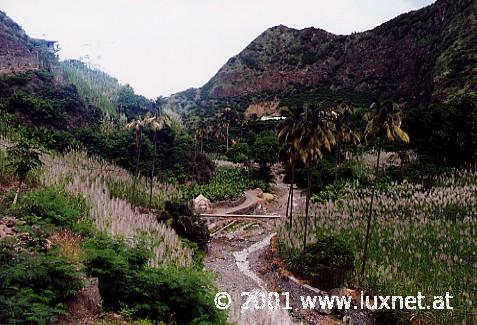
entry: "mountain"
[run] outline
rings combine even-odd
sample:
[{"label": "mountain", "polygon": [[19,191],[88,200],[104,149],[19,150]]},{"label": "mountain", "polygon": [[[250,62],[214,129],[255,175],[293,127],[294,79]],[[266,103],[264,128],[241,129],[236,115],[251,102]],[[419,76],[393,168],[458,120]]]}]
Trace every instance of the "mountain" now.
[{"label": "mountain", "polygon": [[130,85],[121,85],[118,80],[97,69],[77,60],[70,60],[59,62],[55,42],[51,41],[30,38],[21,27],[0,10],[0,112],[12,113],[18,121],[28,126],[41,126],[58,129],[67,129],[97,125],[104,114],[117,118],[122,114],[129,118],[144,114],[154,109],[154,102],[142,96],[136,95]]},{"label": "mountain", "polygon": [[30,70],[39,68],[41,63],[40,61],[41,53],[41,44],[28,37],[21,27],[12,20],[4,13],[0,10],[0,75],[16,72]]},{"label": "mountain", "polygon": [[15,117],[16,121],[28,126],[34,127],[43,126],[52,128],[63,129],[86,126],[96,122],[99,118],[98,110],[88,105],[82,101],[73,85],[63,80],[56,56],[55,42],[30,38],[19,25],[12,20],[4,13],[0,11],[0,115],[4,119],[8,112]]},{"label": "mountain", "polygon": [[457,94],[477,91],[477,0],[439,0],[432,5],[419,10],[404,14],[369,31],[347,35],[337,35],[312,27],[301,30],[280,26],[270,28],[258,37],[240,53],[230,59],[206,85],[199,89],[193,89],[171,96],[169,104],[185,111],[194,111],[200,114],[209,114],[208,110],[230,106],[242,111],[256,102],[280,102],[285,105],[299,102],[316,101],[329,102],[349,100],[359,105],[367,105],[374,97],[383,97],[415,103],[427,103],[446,100]]}]

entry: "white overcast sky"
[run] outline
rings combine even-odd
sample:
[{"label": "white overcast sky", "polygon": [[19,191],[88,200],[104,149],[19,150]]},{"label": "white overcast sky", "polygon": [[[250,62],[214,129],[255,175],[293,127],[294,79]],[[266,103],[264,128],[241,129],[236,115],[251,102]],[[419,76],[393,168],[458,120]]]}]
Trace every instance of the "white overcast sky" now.
[{"label": "white overcast sky", "polygon": [[335,33],[346,34],[370,29],[402,13],[421,8],[435,1],[431,0],[197,0],[0,0],[0,9],[22,26],[30,36],[58,41],[61,47],[60,58],[79,58],[88,55],[91,62],[125,83],[129,83],[137,92],[151,98],[161,95],[165,96],[192,87],[199,87],[208,81],[229,58],[238,53],[267,28],[281,24],[299,29],[312,26]]}]

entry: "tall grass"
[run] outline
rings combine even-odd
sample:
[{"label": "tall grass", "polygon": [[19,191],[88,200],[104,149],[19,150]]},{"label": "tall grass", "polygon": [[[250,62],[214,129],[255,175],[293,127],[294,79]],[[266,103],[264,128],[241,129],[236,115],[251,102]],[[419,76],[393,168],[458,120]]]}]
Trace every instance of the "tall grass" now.
[{"label": "tall grass", "polygon": [[[378,194],[374,210],[374,216],[369,247],[369,261],[363,285],[369,292],[390,295],[417,295],[418,290],[429,297],[445,295],[447,291],[455,297],[450,301],[454,309],[445,311],[437,310],[415,311],[412,316],[440,323],[457,324],[467,319],[467,323],[477,322],[477,173],[465,172],[457,172],[453,175],[441,177],[433,188],[427,189],[420,185],[406,183],[392,186],[386,191]],[[331,235],[337,236],[349,242],[354,247],[356,271],[359,267],[366,225],[366,216],[370,198],[369,190],[350,190],[345,198],[314,205],[312,209],[311,230],[307,241],[311,242],[322,236]],[[290,237],[286,223],[279,228],[279,240],[288,247],[301,247],[304,233],[304,218],[299,217],[293,226]],[[357,273],[353,282],[358,283]]]},{"label": "tall grass", "polygon": [[[78,194],[85,198],[91,207],[90,214],[97,228],[111,235],[124,237],[132,246],[139,240],[148,240],[155,254],[154,258],[150,262],[151,266],[175,265],[180,266],[190,266],[192,262],[192,253],[190,249],[184,246],[177,235],[170,227],[158,222],[152,213],[142,213],[139,208],[132,207],[130,203],[122,198],[112,195],[108,185],[113,183],[117,190],[123,188],[125,194],[130,188],[134,178],[125,170],[98,159],[89,157],[83,152],[71,152],[63,156],[43,155],[42,160],[45,166],[45,170],[41,177],[42,184],[49,186],[55,186],[66,189],[70,194]],[[178,195],[177,189],[172,186],[157,184],[153,187],[153,194],[156,201],[162,202]],[[145,180],[140,180],[140,188],[146,186]]]}]

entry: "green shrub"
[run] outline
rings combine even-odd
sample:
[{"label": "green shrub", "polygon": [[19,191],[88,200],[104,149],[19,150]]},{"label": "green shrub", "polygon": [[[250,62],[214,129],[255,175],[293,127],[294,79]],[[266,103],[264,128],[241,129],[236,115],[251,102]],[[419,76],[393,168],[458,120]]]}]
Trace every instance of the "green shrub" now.
[{"label": "green shrub", "polygon": [[402,311],[398,310],[379,310],[376,314],[376,319],[377,324],[399,325],[407,325],[411,324]]},{"label": "green shrub", "polygon": [[21,325],[26,324],[44,324],[56,321],[59,315],[63,314],[65,310],[62,306],[54,303],[54,295],[48,291],[35,292],[34,290],[27,288],[22,288],[8,291],[6,290],[0,294],[0,321],[3,324],[17,324]]},{"label": "green shrub", "polygon": [[354,253],[345,241],[336,237],[328,236],[330,237],[323,237],[316,242],[307,245],[304,251],[297,249],[287,249],[281,244],[279,249],[280,254],[292,272],[294,272],[310,280],[321,289],[326,290],[342,286],[352,274],[354,270]]},{"label": "green shrub", "polygon": [[227,158],[231,161],[235,163],[245,163],[251,160],[251,151],[250,146],[246,143],[235,143],[229,150],[226,154]]},{"label": "green shrub", "polygon": [[137,271],[144,269],[151,254],[142,247],[129,249],[123,241],[119,239],[112,239],[105,235],[101,235],[87,241],[84,246],[84,250],[86,258],[85,264],[88,273],[99,278],[99,287],[101,296],[103,300],[103,306],[111,310],[119,310],[124,299],[129,296],[133,286],[132,278]]},{"label": "green shrub", "polygon": [[64,302],[69,297],[73,296],[83,285],[80,273],[63,257],[58,256],[55,249],[51,250],[47,253],[35,253],[19,250],[19,244],[13,238],[0,241],[0,259],[1,263],[0,274],[0,323],[17,324],[43,324],[55,321],[58,315],[65,312]]},{"label": "green shrub", "polygon": [[146,270],[138,273],[138,277],[135,279],[138,289],[132,299],[132,303],[136,305],[135,317],[147,317],[153,320],[163,320],[169,323],[186,324],[227,324],[225,315],[213,305],[214,295],[211,277],[198,270],[179,270],[171,268],[163,269]]},{"label": "green shrub", "polygon": [[80,233],[89,232],[90,230],[87,225],[91,222],[87,218],[87,208],[85,203],[82,199],[70,196],[53,188],[42,188],[25,194],[20,200],[18,206],[12,207],[11,213],[23,220],[29,225],[45,226],[47,228],[51,228],[51,226],[63,228],[68,228]]},{"label": "green shrub", "polygon": [[277,161],[280,148],[276,134],[272,132],[265,131],[258,134],[256,138],[255,144],[253,146],[252,150],[254,158],[259,164],[263,166],[275,163]]},{"label": "green shrub", "polygon": [[62,110],[60,104],[50,99],[43,98],[39,96],[33,95],[23,91],[17,91],[10,99],[9,106],[12,111],[19,110],[27,114],[34,121],[40,123],[51,123],[56,126],[60,126],[65,121],[66,115]]},{"label": "green shrub", "polygon": [[337,183],[327,185],[326,187],[317,194],[312,195],[312,200],[313,202],[322,203],[332,200],[333,201],[344,198],[346,192],[346,188],[347,184],[343,182],[335,182]]},{"label": "green shrub", "polygon": [[175,204],[171,202],[166,202],[165,209],[157,220],[170,225],[178,235],[191,241],[197,244],[201,249],[205,249],[210,238],[209,230],[206,223],[199,215],[195,214],[189,205],[185,204]]},{"label": "green shrub", "polygon": [[200,269],[157,269],[148,267],[147,262],[150,252],[141,245],[135,248],[128,248],[120,239],[112,239],[102,236],[88,241],[84,246],[88,273],[99,278],[100,293],[104,301],[103,306],[107,309],[117,311],[127,309],[129,314],[134,318],[147,318],[155,322],[162,321],[169,323],[188,324],[208,323],[213,324],[226,324],[225,315],[215,308],[213,304],[213,290],[211,277]]},{"label": "green shrub", "polygon": [[265,192],[269,192],[271,191],[270,184],[267,182],[263,180],[259,179],[252,179],[248,181],[248,188],[253,189],[259,188],[263,191]]}]

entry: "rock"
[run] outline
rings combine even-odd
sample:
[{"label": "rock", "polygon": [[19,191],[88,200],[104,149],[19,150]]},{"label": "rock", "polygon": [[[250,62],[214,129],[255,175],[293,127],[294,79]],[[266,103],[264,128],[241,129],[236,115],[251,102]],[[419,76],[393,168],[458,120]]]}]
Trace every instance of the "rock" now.
[{"label": "rock", "polygon": [[4,225],[11,228],[18,222],[18,220],[12,217],[5,217],[1,219],[0,220],[0,225]]},{"label": "rock", "polygon": [[0,225],[0,239],[5,238],[5,237],[14,235],[15,233],[14,229],[10,228],[5,225]]},{"label": "rock", "polygon": [[263,193],[262,198],[267,201],[273,201],[275,197],[274,196],[273,194],[267,193]]},{"label": "rock", "polygon": [[200,195],[194,199],[194,210],[198,213],[206,213],[211,210],[211,201],[201,194],[202,195]]},{"label": "rock", "polygon": [[113,312],[112,317],[113,319],[120,320],[122,319],[122,316],[118,314],[114,313]]},{"label": "rock", "polygon": [[99,291],[99,282],[97,278],[91,278],[87,280],[86,286],[75,295],[67,301],[67,313],[60,318],[59,324],[91,324],[90,320],[97,318],[102,313],[102,300]]},{"label": "rock", "polygon": [[336,288],[329,291],[329,293],[330,296],[337,296],[341,297],[345,296],[347,297],[351,296],[354,302],[356,303],[361,300],[361,296],[360,293],[354,290],[346,288]]},{"label": "rock", "polygon": [[264,194],[263,190],[259,188],[256,188],[257,196],[259,198],[263,198],[263,194]]},{"label": "rock", "polygon": [[43,249],[48,250],[49,250],[53,247],[53,243],[50,240],[46,239],[42,242],[42,245]]},{"label": "rock", "polygon": [[16,234],[16,230],[13,228],[17,221],[15,218],[11,217],[5,217],[1,219],[0,220],[0,239],[2,239],[8,236],[13,236]]},{"label": "rock", "polygon": [[318,303],[315,307],[315,309],[319,314],[326,315],[330,315],[332,314],[332,310],[328,309],[321,309]]},{"label": "rock", "polygon": [[26,232],[24,233],[19,234],[18,238],[24,243],[26,244],[30,244],[34,242],[34,240],[31,234]]}]

